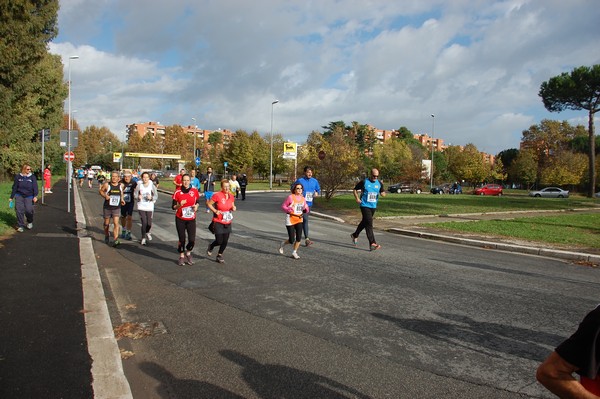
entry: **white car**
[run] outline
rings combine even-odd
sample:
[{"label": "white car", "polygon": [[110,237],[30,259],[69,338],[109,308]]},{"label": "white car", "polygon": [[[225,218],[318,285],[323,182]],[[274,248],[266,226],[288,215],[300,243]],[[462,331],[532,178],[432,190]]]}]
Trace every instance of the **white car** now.
[{"label": "white car", "polygon": [[570,192],[557,187],[548,187],[538,191],[533,191],[529,192],[529,196],[533,197],[554,198],[568,198]]}]

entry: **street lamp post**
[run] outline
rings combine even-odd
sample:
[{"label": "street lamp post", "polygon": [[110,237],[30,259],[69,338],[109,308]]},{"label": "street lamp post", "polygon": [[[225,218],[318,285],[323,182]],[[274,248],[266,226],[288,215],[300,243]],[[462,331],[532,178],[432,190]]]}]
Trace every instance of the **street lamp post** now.
[{"label": "street lamp post", "polygon": [[431,148],[431,157],[430,178],[430,188],[433,188],[433,182],[434,162],[434,140],[435,130],[434,132],[435,124],[435,115],[431,113],[432,121],[432,127]]},{"label": "street lamp post", "polygon": [[278,103],[280,101],[275,99],[272,103],[271,121],[270,140],[270,166],[269,187],[271,191],[272,189],[273,177],[273,119],[274,105]]},{"label": "street lamp post", "polygon": [[194,123],[194,128],[193,135],[194,133],[193,149],[192,153],[193,155],[194,161],[195,163],[196,151],[196,145],[197,131],[196,118],[192,118],[192,119]]},{"label": "street lamp post", "polygon": [[71,104],[71,60],[80,58],[75,55],[69,57],[68,70],[68,123],[67,146],[67,153],[68,157],[67,166],[67,179],[68,187],[67,206],[67,210],[70,214],[71,209],[70,205],[72,178],[71,174],[72,166],[72,162],[70,158],[71,148],[71,133],[72,127]]}]

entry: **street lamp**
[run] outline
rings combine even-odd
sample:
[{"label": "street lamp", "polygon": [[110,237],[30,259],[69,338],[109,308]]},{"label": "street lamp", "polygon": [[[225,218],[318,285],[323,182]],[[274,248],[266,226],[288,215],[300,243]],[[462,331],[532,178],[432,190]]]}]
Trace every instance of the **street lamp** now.
[{"label": "street lamp", "polygon": [[269,187],[271,191],[272,189],[273,177],[273,119],[274,105],[278,103],[280,101],[275,99],[272,103],[271,121],[270,140],[270,168]]},{"label": "street lamp", "polygon": [[68,123],[67,146],[67,174],[68,187],[67,206],[67,210],[70,214],[70,203],[72,178],[71,174],[72,166],[72,162],[70,157],[71,149],[71,132],[72,128],[71,105],[71,60],[77,59],[80,57],[75,55],[69,57],[68,70]]},{"label": "street lamp", "polygon": [[192,153],[194,158],[194,162],[195,162],[196,152],[196,143],[197,133],[196,131],[197,127],[196,122],[196,118],[192,117],[191,119],[193,120],[194,124],[194,128],[193,135],[194,133],[193,149]]},{"label": "street lamp", "polygon": [[430,177],[430,188],[433,188],[433,184],[434,160],[434,138],[435,132],[434,134],[435,122],[435,115],[431,113],[432,121],[432,127],[431,148],[431,156]]}]

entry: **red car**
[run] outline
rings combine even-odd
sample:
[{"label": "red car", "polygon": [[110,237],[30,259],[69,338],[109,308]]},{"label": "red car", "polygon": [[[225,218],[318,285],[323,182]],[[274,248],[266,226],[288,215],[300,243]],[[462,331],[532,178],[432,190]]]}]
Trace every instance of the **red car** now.
[{"label": "red car", "polygon": [[504,193],[503,192],[502,186],[501,186],[497,184],[488,184],[481,187],[477,188],[473,191],[473,194],[478,195],[484,196],[485,195],[496,195],[500,196]]}]

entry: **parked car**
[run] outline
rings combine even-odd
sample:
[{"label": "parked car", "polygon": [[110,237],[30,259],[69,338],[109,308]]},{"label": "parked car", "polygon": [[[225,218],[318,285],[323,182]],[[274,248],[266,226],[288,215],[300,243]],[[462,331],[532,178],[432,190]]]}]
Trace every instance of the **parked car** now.
[{"label": "parked car", "polygon": [[556,198],[568,198],[570,192],[557,187],[548,187],[541,190],[535,191],[530,191],[529,194],[530,197]]},{"label": "parked car", "polygon": [[434,187],[431,188],[430,191],[433,194],[446,194],[450,193],[451,188],[451,184],[447,183],[445,184],[444,184]]},{"label": "parked car", "polygon": [[388,191],[391,193],[409,193],[413,194],[414,193],[419,194],[422,192],[422,188],[419,184],[415,183],[402,182],[404,183],[399,183],[392,185],[388,186]]},{"label": "parked car", "polygon": [[494,195],[500,196],[504,193],[503,192],[502,186],[501,186],[497,184],[487,184],[483,186],[478,188],[476,188],[473,192],[473,194],[478,195],[484,196],[485,195],[489,195],[493,196]]}]

